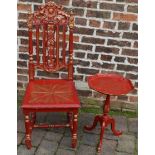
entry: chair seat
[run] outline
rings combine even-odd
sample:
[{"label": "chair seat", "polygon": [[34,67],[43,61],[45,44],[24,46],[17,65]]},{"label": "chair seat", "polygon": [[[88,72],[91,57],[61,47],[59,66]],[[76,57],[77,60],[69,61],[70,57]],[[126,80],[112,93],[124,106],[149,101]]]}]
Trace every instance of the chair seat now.
[{"label": "chair seat", "polygon": [[116,74],[95,74],[97,75],[90,76],[88,79],[88,83],[90,87],[91,88],[97,91],[105,94],[114,95],[121,95],[126,94],[133,89],[133,86],[130,80],[127,79],[120,75]]},{"label": "chair seat", "polygon": [[57,79],[53,79],[51,80],[38,80],[30,81],[27,87],[23,102],[22,107],[23,108],[34,108],[38,109],[47,108],[79,108],[80,106],[80,102],[78,98],[76,88],[75,90],[75,85],[73,81]]}]

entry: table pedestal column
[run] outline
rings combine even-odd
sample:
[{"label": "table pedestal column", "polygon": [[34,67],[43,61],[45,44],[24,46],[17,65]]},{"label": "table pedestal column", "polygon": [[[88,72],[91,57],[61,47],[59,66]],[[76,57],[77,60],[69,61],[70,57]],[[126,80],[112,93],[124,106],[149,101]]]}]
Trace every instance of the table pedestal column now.
[{"label": "table pedestal column", "polygon": [[103,138],[105,128],[110,124],[111,125],[111,129],[114,135],[117,136],[121,135],[122,133],[121,131],[117,131],[115,128],[115,122],[114,118],[113,118],[109,115],[108,114],[110,110],[110,95],[107,95],[104,106],[103,107],[103,114],[101,115],[96,115],[94,119],[93,125],[89,126],[84,126],[84,129],[89,131],[93,130],[96,126],[99,121],[101,128],[100,137],[100,141],[98,145],[97,151],[100,152],[101,152],[101,150]]}]

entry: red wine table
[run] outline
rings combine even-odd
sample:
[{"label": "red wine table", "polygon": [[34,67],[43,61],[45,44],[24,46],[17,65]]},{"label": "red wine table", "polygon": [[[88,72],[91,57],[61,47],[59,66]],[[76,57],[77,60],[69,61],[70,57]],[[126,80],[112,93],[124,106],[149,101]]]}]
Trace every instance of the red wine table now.
[{"label": "red wine table", "polygon": [[99,121],[101,128],[100,137],[100,141],[98,145],[98,152],[101,152],[101,149],[103,138],[105,128],[109,125],[111,125],[111,129],[114,135],[117,136],[121,135],[122,133],[121,131],[117,131],[115,128],[115,120],[108,114],[110,110],[110,96],[113,95],[121,95],[126,94],[134,88],[130,80],[123,77],[123,76],[116,74],[98,74],[88,77],[88,84],[90,88],[106,95],[106,99],[103,108],[103,114],[101,115],[96,115],[94,119],[93,125],[89,126],[85,126],[84,129],[89,131],[94,129]]}]

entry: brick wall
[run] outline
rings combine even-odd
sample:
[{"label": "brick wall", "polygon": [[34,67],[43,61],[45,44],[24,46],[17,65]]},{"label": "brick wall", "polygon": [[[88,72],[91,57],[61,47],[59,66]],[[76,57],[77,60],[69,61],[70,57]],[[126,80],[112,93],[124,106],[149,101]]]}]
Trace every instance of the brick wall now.
[{"label": "brick wall", "polygon": [[[131,79],[136,89],[127,95],[116,97],[112,97],[112,107],[115,108],[122,109],[135,110],[137,106],[137,102],[138,72],[137,74],[138,66],[138,57],[138,32],[137,34],[138,27],[137,22],[138,4],[138,0],[52,0],[55,2],[64,6],[67,11],[72,8],[75,15],[74,43],[74,71],[75,75],[74,77],[76,84],[83,106],[96,106],[101,105],[101,102],[105,96],[103,96],[99,93],[96,92],[89,89],[87,83],[87,75],[98,73],[113,72],[121,74],[125,77]],[[18,0],[17,8],[18,10],[18,58],[17,67],[18,79],[18,95],[22,96],[25,90],[28,80],[28,31],[26,22],[27,16],[28,11],[32,11],[36,10],[39,5],[50,0]],[[50,78],[51,76],[58,77],[64,77],[66,76],[65,72],[55,73],[49,73],[37,72],[36,75],[38,77]],[[89,99],[93,98],[93,100]]]}]

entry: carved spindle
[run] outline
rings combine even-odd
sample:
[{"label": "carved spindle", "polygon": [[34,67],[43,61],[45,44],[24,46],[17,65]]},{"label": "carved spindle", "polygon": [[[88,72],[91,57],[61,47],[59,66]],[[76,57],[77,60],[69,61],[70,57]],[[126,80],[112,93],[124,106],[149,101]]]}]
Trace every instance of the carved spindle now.
[{"label": "carved spindle", "polygon": [[36,54],[37,64],[38,66],[40,62],[39,51],[39,25],[36,25]]},{"label": "carved spindle", "polygon": [[66,51],[66,25],[64,25],[63,28],[63,50],[62,54],[63,58],[63,65],[67,64],[66,63],[65,59]]},{"label": "carved spindle", "polygon": [[72,10],[71,10],[69,22],[69,26],[70,30],[69,35],[69,64],[68,68],[69,66],[68,70],[69,68],[68,74],[68,78],[69,80],[73,80],[73,34],[74,20],[73,14]]},{"label": "carved spindle", "polygon": [[29,41],[29,80],[33,80],[34,78],[34,71],[33,56],[33,49],[32,34],[32,29],[33,21],[32,23],[33,15],[34,14],[29,13],[28,22],[28,27]]},{"label": "carved spindle", "polygon": [[45,69],[46,67],[46,63],[47,65],[46,58],[46,39],[47,31],[46,33],[47,29],[47,24],[44,24],[43,27],[43,65]]},{"label": "carved spindle", "polygon": [[56,68],[59,67],[59,25],[57,23],[56,28]]},{"label": "carved spindle", "polygon": [[49,65],[52,66],[54,65],[54,25],[50,25],[52,24],[48,25],[49,31],[48,35],[48,39],[49,45],[48,43],[49,47],[49,61],[50,61]]}]

